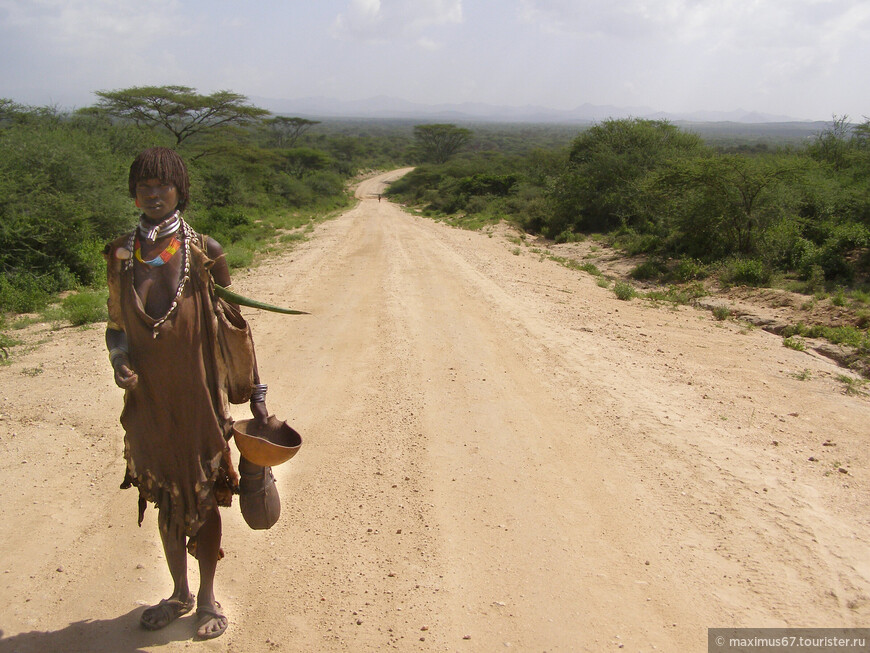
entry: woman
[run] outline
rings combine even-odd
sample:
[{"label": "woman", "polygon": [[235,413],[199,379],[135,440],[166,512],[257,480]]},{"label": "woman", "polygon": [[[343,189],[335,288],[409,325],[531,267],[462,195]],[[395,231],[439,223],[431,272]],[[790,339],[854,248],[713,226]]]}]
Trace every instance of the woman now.
[{"label": "woman", "polygon": [[[126,391],[121,421],[125,431],[125,455],[128,470],[123,487],[138,487],[140,526],[147,501],[157,504],[159,529],[174,588],[170,597],[146,609],[141,616],[142,628],[159,630],[194,608],[194,598],[188,587],[186,550],[198,560],[201,583],[196,597],[197,637],[214,638],[226,631],[228,621],[214,597],[214,577],[221,550],[221,521],[217,506],[228,505],[239,481],[230,459],[227,439],[232,429],[227,390],[231,373],[222,353],[217,330],[218,312],[236,307],[216,303],[212,284],[230,286],[229,270],[220,244],[194,232],[181,216],[189,200],[189,178],[183,160],[170,148],[150,148],[138,156],[129,170],[129,192],[142,212],[137,230],[110,243],[106,248],[109,288],[109,317],[106,340],[117,385]],[[250,408],[256,420],[266,423],[265,385],[260,384],[249,329],[237,313],[245,334],[242,357],[249,356],[250,367],[242,372],[242,383],[250,387]]]}]

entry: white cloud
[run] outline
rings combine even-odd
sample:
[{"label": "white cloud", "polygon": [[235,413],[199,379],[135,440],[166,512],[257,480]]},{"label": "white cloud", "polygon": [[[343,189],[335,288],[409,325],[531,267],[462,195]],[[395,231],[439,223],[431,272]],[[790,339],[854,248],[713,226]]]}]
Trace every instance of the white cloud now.
[{"label": "white cloud", "polygon": [[624,0],[620,2],[609,0],[519,0],[520,19],[546,30],[575,35],[594,35],[649,39],[677,38],[681,41],[722,43],[727,42],[759,46],[823,40],[829,28],[843,27],[851,33],[862,29],[866,32],[870,18],[870,5],[863,0],[767,0],[760,2],[753,0]]},{"label": "white cloud", "polygon": [[434,40],[427,37],[420,37],[417,41],[417,45],[424,50],[433,51],[439,50],[442,46],[440,42]]},{"label": "white cloud", "polygon": [[0,0],[0,11],[5,12],[2,28],[26,32],[30,38],[50,44],[55,48],[80,55],[98,56],[142,47],[155,40],[155,36],[179,35],[178,4],[177,0],[153,0],[147,4],[130,0]]},{"label": "white cloud", "polygon": [[[786,98],[798,88],[831,93],[841,81],[840,68],[857,53],[866,53],[870,40],[870,3],[861,0],[625,0],[518,0],[519,19],[557,40],[597,51],[597,65],[608,69],[618,76],[637,76],[643,98],[654,98],[658,84],[671,95],[693,88],[695,101],[716,95],[746,96],[742,103],[750,104],[754,98]],[[648,71],[655,71],[656,79],[647,86],[642,82]]]},{"label": "white cloud", "polygon": [[424,32],[434,27],[450,24],[461,23],[463,19],[462,0],[416,0],[412,3],[401,0],[350,0],[346,10],[337,16],[333,24],[332,34],[337,38],[367,42],[382,42],[408,38],[415,39],[423,48],[431,48],[435,42],[425,37]]}]

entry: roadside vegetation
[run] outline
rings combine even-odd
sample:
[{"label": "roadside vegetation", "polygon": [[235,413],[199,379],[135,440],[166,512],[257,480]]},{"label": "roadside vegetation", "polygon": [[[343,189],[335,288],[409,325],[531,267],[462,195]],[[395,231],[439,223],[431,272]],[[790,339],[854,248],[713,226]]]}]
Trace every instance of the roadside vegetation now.
[{"label": "roadside vegetation", "polygon": [[[130,229],[138,217],[127,190],[127,170],[134,157],[145,147],[160,145],[177,148],[189,166],[193,197],[185,216],[196,229],[215,237],[223,244],[231,267],[251,266],[258,252],[303,238],[313,223],[350,204],[349,182],[362,170],[404,164],[412,140],[410,130],[382,139],[379,134],[349,136],[338,129],[325,128],[319,121],[283,116],[269,117],[266,111],[249,105],[245,97],[226,91],[206,96],[186,87],[143,87],[100,93],[96,105],[68,113],[52,107],[30,107],[0,98],[0,326],[6,333],[0,343],[6,350],[15,339],[7,333],[36,319],[76,325],[105,319],[105,265],[101,253],[106,242]],[[39,315],[21,319],[20,314]]]},{"label": "roadside vegetation", "polygon": [[[454,225],[475,228],[505,220],[525,232],[557,244],[590,239],[640,261],[627,278],[618,281],[611,290],[622,300],[643,297],[656,301],[691,302],[712,287],[775,287],[806,294],[809,302],[827,301],[842,308],[840,325],[794,325],[791,335],[822,338],[855,347],[866,361],[870,356],[868,345],[870,274],[870,120],[857,124],[837,116],[810,137],[772,142],[730,142],[721,133],[710,139],[667,122],[636,119],[608,120],[585,129],[561,147],[533,148],[523,151],[464,151],[443,163],[424,164],[391,186],[390,195],[423,213]],[[639,285],[665,288],[642,292]],[[727,320],[724,308],[714,317]],[[787,347],[803,341],[790,340]]]},{"label": "roadside vegetation", "polygon": [[[175,146],[189,164],[193,199],[185,215],[194,227],[222,241],[231,267],[250,267],[258,253],[303,239],[315,221],[338,212],[352,201],[347,188],[357,175],[414,163],[416,169],[390,186],[389,196],[424,215],[462,228],[479,229],[505,221],[530,236],[515,243],[518,255],[536,239],[555,244],[589,241],[591,251],[605,248],[639,260],[630,274],[617,280],[601,272],[595,259],[581,260],[537,252],[591,275],[626,302],[637,297],[676,304],[693,302],[711,288],[775,287],[805,294],[808,309],[823,302],[842,309],[839,324],[796,321],[786,338],[828,338],[868,354],[870,314],[870,121],[855,123],[841,116],[811,132],[801,126],[776,126],[752,135],[724,125],[702,134],[694,126],[639,119],[609,120],[593,125],[418,124],[410,121],[318,120],[269,114],[230,90],[204,96],[185,86],[166,86],[99,92],[95,105],[73,112],[0,100],[0,322],[2,348],[14,341],[14,328],[34,318],[76,325],[103,319],[104,263],[101,254],[104,243],[132,227],[137,214],[126,193],[128,163],[146,146]],[[731,319],[728,308],[720,308],[715,319]],[[39,314],[24,321],[18,314]]]}]

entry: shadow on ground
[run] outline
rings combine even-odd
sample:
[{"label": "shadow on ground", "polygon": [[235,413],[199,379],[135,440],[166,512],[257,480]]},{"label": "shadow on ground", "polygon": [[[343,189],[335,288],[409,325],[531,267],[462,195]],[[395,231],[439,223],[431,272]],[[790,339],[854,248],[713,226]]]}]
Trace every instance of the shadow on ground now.
[{"label": "shadow on ground", "polygon": [[125,614],[112,619],[75,622],[64,628],[56,631],[30,631],[7,637],[0,629],[0,653],[144,653],[145,647],[158,647],[174,641],[191,640],[195,633],[195,617],[191,615],[181,618],[164,629],[156,632],[145,631],[138,625],[142,608],[137,608]]}]

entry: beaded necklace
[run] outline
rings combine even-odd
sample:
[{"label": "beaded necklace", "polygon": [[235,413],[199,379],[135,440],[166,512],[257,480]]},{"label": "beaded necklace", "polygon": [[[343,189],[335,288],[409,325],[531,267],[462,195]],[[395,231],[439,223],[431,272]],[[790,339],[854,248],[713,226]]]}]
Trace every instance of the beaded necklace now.
[{"label": "beaded necklace", "polygon": [[[180,231],[182,235],[183,271],[175,296],[170,306],[165,315],[156,320],[152,328],[153,336],[156,340],[158,334],[157,328],[164,323],[176,309],[183,292],[186,284],[189,279],[190,267],[190,243],[195,234],[190,226],[182,219],[180,219]],[[135,247],[136,235],[135,229],[130,235],[128,243],[128,250],[132,251]],[[125,269],[132,272],[133,266],[133,261],[132,257],[124,261]],[[131,283],[135,283],[132,273],[131,275]]]},{"label": "beaded necklace", "polygon": [[137,260],[152,267],[161,266],[169,261],[179,249],[181,245],[177,238],[173,237],[164,250],[157,256],[147,261],[142,258],[141,253],[141,245],[138,236],[135,239],[135,247],[134,254]]}]

